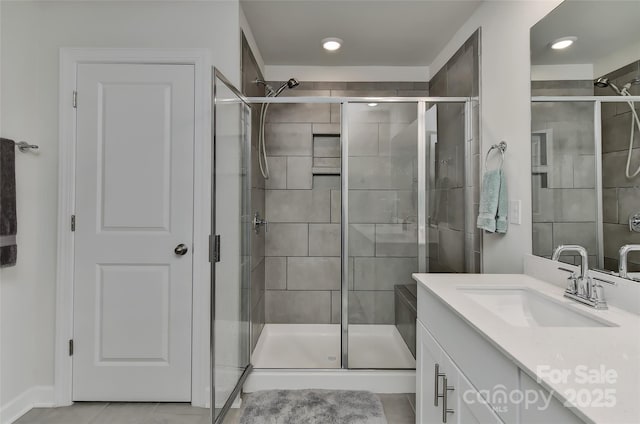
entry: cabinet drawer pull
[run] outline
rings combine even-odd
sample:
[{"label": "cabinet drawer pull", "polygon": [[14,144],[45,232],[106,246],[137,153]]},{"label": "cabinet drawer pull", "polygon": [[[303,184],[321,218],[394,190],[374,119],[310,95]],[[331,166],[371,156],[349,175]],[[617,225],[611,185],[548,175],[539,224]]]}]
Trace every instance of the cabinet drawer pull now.
[{"label": "cabinet drawer pull", "polygon": [[448,401],[448,393],[449,391],[453,391],[455,390],[453,386],[448,386],[447,383],[447,379],[446,374],[443,378],[443,393],[442,418],[442,422],[446,424],[447,422],[447,418],[448,414],[453,414],[455,410],[451,409],[448,409],[447,405]]},{"label": "cabinet drawer pull", "polygon": [[434,406],[438,406],[439,402],[439,398],[443,397],[444,396],[439,394],[439,381],[441,377],[445,377],[445,373],[440,373],[439,368],[439,364],[435,362],[434,379]]}]

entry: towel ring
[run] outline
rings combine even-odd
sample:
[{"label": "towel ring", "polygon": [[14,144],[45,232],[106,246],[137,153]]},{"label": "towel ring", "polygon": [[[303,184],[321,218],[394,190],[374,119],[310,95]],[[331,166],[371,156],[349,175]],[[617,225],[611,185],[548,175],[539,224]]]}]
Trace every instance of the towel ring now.
[{"label": "towel ring", "polygon": [[493,144],[488,151],[485,158],[485,171],[488,167],[488,162],[491,152],[496,149],[500,151],[501,155],[501,157],[500,170],[503,167],[505,158],[505,152],[507,148],[507,144],[505,141],[501,141],[501,142],[497,144]]}]

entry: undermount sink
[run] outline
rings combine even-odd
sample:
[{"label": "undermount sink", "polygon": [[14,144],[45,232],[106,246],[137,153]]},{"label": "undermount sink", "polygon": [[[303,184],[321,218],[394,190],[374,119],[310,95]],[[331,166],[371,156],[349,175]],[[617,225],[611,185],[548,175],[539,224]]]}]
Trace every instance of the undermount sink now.
[{"label": "undermount sink", "polygon": [[636,281],[640,281],[640,272],[629,272],[627,275],[627,277],[631,279]]},{"label": "undermount sink", "polygon": [[603,319],[597,318],[573,309],[568,305],[550,298],[534,290],[528,288],[464,287],[457,288],[466,296],[478,304],[499,317],[512,326],[521,327],[612,327],[617,326]]}]

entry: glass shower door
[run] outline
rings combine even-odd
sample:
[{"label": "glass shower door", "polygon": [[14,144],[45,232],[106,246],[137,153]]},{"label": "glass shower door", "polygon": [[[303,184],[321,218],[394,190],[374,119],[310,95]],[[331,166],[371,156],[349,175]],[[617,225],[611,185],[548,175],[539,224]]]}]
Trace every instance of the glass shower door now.
[{"label": "glass shower door", "polygon": [[241,95],[222,74],[215,70],[214,83],[214,124],[212,154],[213,161],[212,200],[211,273],[212,282],[211,317],[211,395],[212,423],[220,423],[238,394],[242,384],[250,371],[250,319],[249,315],[250,261],[251,256],[250,243],[251,220],[250,215],[250,167],[248,161],[250,157],[250,108]]},{"label": "glass shower door", "polygon": [[419,216],[418,184],[419,180],[419,163],[418,136],[421,125],[418,121],[418,102],[405,103],[350,103],[346,105],[348,144],[346,158],[348,162],[346,199],[348,218],[348,367],[376,369],[415,369],[415,360],[410,347],[416,340],[410,332],[402,333],[403,321],[396,314],[403,309],[395,304],[405,299],[404,293],[415,285],[410,274],[420,271],[418,242]]}]

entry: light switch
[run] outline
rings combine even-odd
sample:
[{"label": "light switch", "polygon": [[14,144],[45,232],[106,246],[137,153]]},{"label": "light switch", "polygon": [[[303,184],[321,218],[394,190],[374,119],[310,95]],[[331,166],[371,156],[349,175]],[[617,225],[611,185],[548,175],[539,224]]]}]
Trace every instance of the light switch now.
[{"label": "light switch", "polygon": [[512,224],[516,225],[520,225],[521,223],[521,200],[511,200],[509,203],[509,222]]}]

